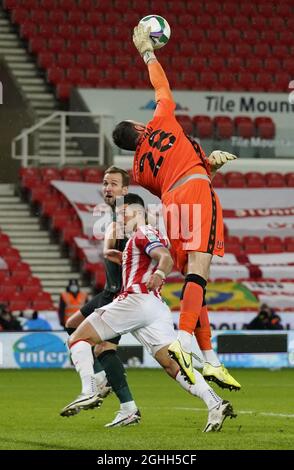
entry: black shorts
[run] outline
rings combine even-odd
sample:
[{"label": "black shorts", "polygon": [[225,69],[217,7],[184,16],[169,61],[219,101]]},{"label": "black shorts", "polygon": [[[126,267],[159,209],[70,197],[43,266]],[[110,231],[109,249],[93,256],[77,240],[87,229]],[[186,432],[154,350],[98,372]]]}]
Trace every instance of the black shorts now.
[{"label": "black shorts", "polygon": [[[94,310],[102,307],[112,302],[116,294],[113,293],[109,291],[104,290],[95,296],[80,309],[81,313],[86,318],[93,313]],[[120,334],[119,336],[116,337],[108,340],[110,342],[118,345],[121,338]]]}]

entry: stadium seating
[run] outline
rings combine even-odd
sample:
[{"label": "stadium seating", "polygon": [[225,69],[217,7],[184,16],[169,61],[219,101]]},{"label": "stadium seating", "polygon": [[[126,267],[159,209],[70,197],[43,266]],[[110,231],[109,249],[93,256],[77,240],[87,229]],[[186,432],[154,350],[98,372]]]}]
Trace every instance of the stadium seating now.
[{"label": "stadium seating", "polygon": [[[6,263],[7,269],[0,269],[0,303],[4,303],[10,311],[20,311],[34,307],[33,305],[36,298],[46,298],[47,304],[37,306],[47,310],[55,310],[50,294],[43,292],[40,280],[32,275],[30,265],[21,261],[21,258],[18,250],[12,247],[8,236],[0,230],[0,255]],[[20,176],[24,179],[29,176],[38,176],[38,170],[30,168],[20,170]],[[41,310],[41,308],[37,308],[36,310]]]},{"label": "stadium seating", "polygon": [[[157,4],[153,8],[167,18],[171,25],[175,42],[170,41],[165,51],[172,57],[171,64],[174,71],[181,72],[172,80],[173,87],[180,89],[199,89],[265,91],[287,91],[290,75],[293,71],[292,46],[293,48],[293,3],[277,3],[272,0],[259,4],[238,4],[229,0],[222,2],[195,2],[183,0],[179,2],[168,2],[159,9]],[[72,86],[87,85],[98,87],[126,87],[141,88],[144,82],[136,73],[136,68],[130,57],[125,57],[131,28],[152,8],[129,0],[110,2],[99,2],[99,10],[93,1],[76,2],[69,0],[58,2],[51,1],[32,2],[32,7],[27,7],[31,2],[7,0],[2,4],[10,14],[12,23],[19,28],[19,34],[27,43],[29,51],[36,56],[37,64],[45,70],[48,82],[56,86],[57,96],[63,100],[68,99]],[[96,58],[99,54],[110,59],[111,64],[101,69],[102,75],[100,80],[91,79],[91,74],[84,75],[84,70],[93,67],[97,64]],[[199,80],[188,80],[188,76],[185,72],[190,71],[196,54],[199,61],[199,68],[195,67],[195,71],[200,74]],[[107,73],[109,66],[117,76]],[[177,24],[184,27],[176,28]]]}]

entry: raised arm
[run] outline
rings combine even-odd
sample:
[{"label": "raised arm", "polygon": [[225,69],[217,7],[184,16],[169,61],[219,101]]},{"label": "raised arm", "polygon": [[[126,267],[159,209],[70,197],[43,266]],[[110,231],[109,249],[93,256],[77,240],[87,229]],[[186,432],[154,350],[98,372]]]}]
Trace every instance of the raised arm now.
[{"label": "raised arm", "polygon": [[155,98],[156,102],[165,99],[173,102],[173,97],[170,88],[168,80],[164,71],[162,67],[155,56],[153,46],[149,35],[150,33],[150,28],[146,29],[140,24],[134,28],[133,39],[135,46],[142,57],[148,68],[149,75],[151,83],[155,91]]}]

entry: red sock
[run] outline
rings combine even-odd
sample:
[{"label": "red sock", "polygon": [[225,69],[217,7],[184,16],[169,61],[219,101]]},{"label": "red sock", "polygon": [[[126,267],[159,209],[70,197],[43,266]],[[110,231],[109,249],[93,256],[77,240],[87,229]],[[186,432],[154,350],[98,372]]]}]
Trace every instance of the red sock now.
[{"label": "red sock", "polygon": [[202,307],[199,319],[200,326],[195,328],[195,329],[194,333],[199,346],[201,350],[210,350],[212,349],[211,338],[211,330],[208,315],[207,305],[202,306]]},{"label": "red sock", "polygon": [[184,330],[193,335],[201,310],[203,301],[203,288],[198,284],[194,282],[187,282],[184,287],[183,292],[183,297],[181,301],[181,308],[179,324],[179,330]]}]

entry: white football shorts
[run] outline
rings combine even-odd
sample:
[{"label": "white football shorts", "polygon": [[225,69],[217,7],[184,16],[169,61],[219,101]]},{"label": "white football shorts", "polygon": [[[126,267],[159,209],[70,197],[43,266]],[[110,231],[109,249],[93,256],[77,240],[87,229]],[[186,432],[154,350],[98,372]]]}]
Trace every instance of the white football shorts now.
[{"label": "white football shorts", "polygon": [[147,294],[129,294],[124,297],[123,295],[118,297],[112,302],[93,312],[85,321],[89,322],[103,341],[106,341],[113,338],[130,332],[153,356],[163,347],[172,343],[176,338],[176,334],[173,326],[172,315],[169,309],[165,303],[151,292]]}]

